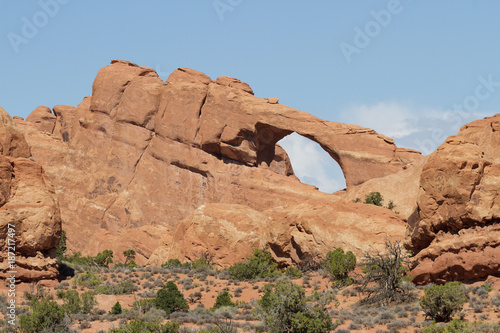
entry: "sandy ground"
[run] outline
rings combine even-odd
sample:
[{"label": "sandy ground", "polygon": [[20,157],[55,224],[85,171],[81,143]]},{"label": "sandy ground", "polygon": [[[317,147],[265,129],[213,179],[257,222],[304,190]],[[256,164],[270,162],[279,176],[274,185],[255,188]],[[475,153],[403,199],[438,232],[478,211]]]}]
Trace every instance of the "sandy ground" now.
[{"label": "sandy ground", "polygon": [[[233,295],[233,301],[248,303],[261,298],[263,294],[262,288],[267,282],[263,281],[255,282],[232,282],[212,276],[203,277],[184,274],[154,274],[142,271],[127,273],[112,273],[98,274],[103,278],[114,283],[129,279],[139,288],[134,295],[96,295],[97,304],[96,308],[103,310],[107,313],[118,300],[123,309],[131,309],[134,301],[142,298],[139,294],[146,292],[153,294],[160,288],[159,283],[164,283],[169,280],[174,280],[190,305],[190,310],[202,305],[206,308],[210,308],[214,305],[217,295],[224,290],[228,290]],[[342,329],[352,332],[371,332],[375,333],[379,330],[389,332],[387,325],[380,325],[369,328],[363,327],[357,330],[350,326],[352,322],[361,313],[369,311],[370,307],[359,308],[360,294],[356,292],[356,286],[351,286],[340,291],[337,295],[338,304],[330,303],[329,308],[339,312],[336,316],[332,316],[334,321],[341,317],[339,313],[343,311],[353,313],[335,331]],[[483,320],[489,322],[498,322],[500,318],[500,309],[490,304],[480,313],[476,313],[467,302],[462,311],[465,315],[465,321]],[[91,321],[91,328],[83,330],[79,329],[80,321],[75,321],[71,327],[75,330],[87,333],[103,330],[107,332],[110,328],[119,327],[120,319],[111,321],[103,320]],[[315,291],[322,291],[328,289],[331,285],[329,279],[313,273],[310,278],[309,285],[305,285],[306,295],[310,295]],[[489,294],[489,300],[493,296],[500,293],[500,278],[489,277],[488,280],[467,284],[467,286],[480,286],[486,282],[492,283],[493,290]],[[23,302],[22,294],[33,289],[33,285],[27,284],[19,284],[16,288],[18,305]],[[44,286],[45,290],[55,296],[58,281],[41,281],[40,285]],[[398,332],[419,332],[418,326],[410,326],[399,329]],[[414,318],[416,323],[421,323],[425,321],[424,313],[420,310]],[[201,299],[189,303],[190,296],[197,292],[201,293]],[[398,318],[398,314],[394,320],[400,319],[408,321],[412,316],[408,310],[406,317]],[[420,299],[424,293],[422,288],[414,291]],[[299,285],[304,285],[304,278],[292,280]],[[181,326],[197,328],[194,324],[186,323]],[[74,289],[81,293],[88,289],[78,287]],[[73,279],[69,279],[69,288],[73,288]],[[402,304],[403,307],[418,304],[414,302],[410,304]],[[150,288],[158,279],[157,286]],[[182,281],[188,281],[185,285]],[[396,306],[392,306],[393,311]]]}]

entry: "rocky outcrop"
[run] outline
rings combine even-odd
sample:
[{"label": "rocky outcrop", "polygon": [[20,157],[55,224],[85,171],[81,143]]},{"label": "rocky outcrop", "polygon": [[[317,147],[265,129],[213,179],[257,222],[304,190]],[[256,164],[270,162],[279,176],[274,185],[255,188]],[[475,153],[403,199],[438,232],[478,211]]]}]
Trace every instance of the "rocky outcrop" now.
[{"label": "rocky outcrop", "polygon": [[266,248],[280,266],[300,265],[312,260],[320,262],[327,252],[338,247],[352,251],[359,257],[370,251],[380,251],[384,249],[386,239],[403,239],[405,230],[405,221],[396,214],[386,209],[370,205],[339,202],[333,205],[321,200],[312,200],[295,206],[284,206],[260,212],[243,205],[225,204],[209,204],[201,206],[179,223],[176,230],[172,235],[164,234],[160,245],[154,252],[149,263],[155,265],[160,265],[171,259],[179,259],[183,261],[191,261],[200,257],[201,253],[206,252],[214,255],[214,263],[220,267],[226,267],[235,262],[241,261],[251,254],[254,248]]},{"label": "rocky outcrop", "polygon": [[416,258],[420,263],[412,272],[417,282],[442,282],[449,280],[477,279],[493,274],[499,275],[500,260],[500,113],[495,116],[475,121],[462,127],[457,135],[449,137],[429,158],[423,168],[420,180],[420,190],[417,203],[418,207],[415,217],[408,221],[407,238],[408,247],[416,253]]},{"label": "rocky outcrop", "polygon": [[[220,77],[214,81],[204,74],[191,69],[181,68],[173,72],[164,83],[152,69],[123,61],[114,61],[99,71],[92,87],[92,96],[86,98],[76,107],[58,105],[53,108],[55,120],[38,110],[28,121],[16,120],[25,135],[35,158],[42,166],[54,185],[71,250],[93,255],[109,246],[118,254],[126,247],[137,249],[137,263],[145,263],[158,245],[162,235],[174,235],[180,222],[203,204],[217,203],[243,205],[260,212],[286,205],[293,206],[316,199],[333,206],[340,201],[339,197],[319,192],[312,186],[300,183],[294,175],[287,154],[275,143],[294,131],[317,142],[338,162],[345,174],[348,189],[372,178],[393,174],[422,159],[421,155],[414,151],[397,148],[392,140],[373,131],[359,126],[328,122],[283,105],[256,97],[248,84],[230,77]],[[129,231],[134,229],[147,240],[138,251]],[[114,241],[105,244],[103,234]],[[53,122],[52,135],[48,133]]]},{"label": "rocky outcrop", "polygon": [[267,230],[271,224],[271,218],[247,206],[234,204],[207,204],[199,207],[179,223],[176,231],[172,234],[164,234],[159,247],[154,251],[148,263],[159,266],[170,259],[179,259],[183,261],[193,261],[199,258],[205,252],[214,255],[213,260],[214,264],[219,267],[226,267],[235,262],[242,261],[250,254],[254,248],[264,248],[268,239]]},{"label": "rocky outcrop", "polygon": [[401,171],[397,173],[378,178],[371,179],[359,185],[353,187],[348,191],[341,191],[336,194],[349,201],[359,201],[364,202],[367,195],[373,192],[379,192],[383,198],[382,204],[387,207],[392,200],[394,206],[393,211],[397,212],[406,220],[414,214],[417,208],[417,198],[419,193],[420,183],[420,177],[422,169],[428,158],[423,159],[408,166]]},{"label": "rocky outcrop", "polygon": [[327,252],[339,247],[351,251],[359,258],[369,252],[384,252],[386,239],[393,241],[403,239],[406,225],[405,220],[399,215],[387,209],[368,204],[345,202],[339,202],[333,205],[323,201],[313,199],[295,206],[276,207],[263,213],[270,216],[273,222],[269,229],[269,237],[267,244],[276,261],[285,267],[292,264],[299,265],[306,261],[323,259]]},{"label": "rocky outcrop", "polygon": [[52,112],[50,108],[44,106],[40,106],[30,113],[30,115],[26,118],[26,122],[34,124],[34,125],[39,131],[44,132],[50,134],[53,132],[55,125],[56,120],[56,116]]},{"label": "rocky outcrop", "polygon": [[[58,205],[52,188],[40,165],[32,160],[29,147],[23,136],[11,118],[4,109],[0,108],[0,236],[0,275],[5,278],[10,270],[8,258],[8,252],[15,249],[15,264],[14,268],[16,279],[24,281],[55,278],[58,274],[55,256],[55,247],[58,243],[61,232],[61,223]],[[14,231],[12,238],[7,236],[9,228]],[[8,239],[14,240],[14,244],[9,243]]]}]

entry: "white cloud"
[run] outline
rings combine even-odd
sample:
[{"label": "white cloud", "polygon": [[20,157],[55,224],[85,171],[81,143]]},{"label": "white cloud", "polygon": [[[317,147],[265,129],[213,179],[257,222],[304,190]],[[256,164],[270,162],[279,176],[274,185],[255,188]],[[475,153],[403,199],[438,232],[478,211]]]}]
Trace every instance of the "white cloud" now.
[{"label": "white cloud", "polygon": [[[428,154],[432,152],[450,136],[456,134],[463,125],[472,121],[492,115],[496,112],[456,112],[449,110],[436,109],[429,108],[425,109],[394,102],[382,102],[375,105],[366,105],[354,106],[341,113],[339,121],[346,123],[359,125],[373,129],[380,133],[393,138],[399,147],[411,148],[420,151],[424,154]],[[293,133],[278,142],[288,153],[296,176],[304,183],[315,185],[323,192],[331,193],[345,188],[345,181],[344,176],[338,164],[316,143],[295,133]]]},{"label": "white cloud", "polygon": [[355,106],[348,109],[341,113],[341,121],[375,129],[378,133],[394,138],[402,138],[412,134],[418,131],[414,126],[417,117],[416,116],[409,107],[393,102],[382,102],[375,105],[365,105]]},{"label": "white cloud", "polygon": [[284,148],[289,156],[296,176],[303,182],[309,184],[317,186],[320,191],[331,193],[345,188],[345,180],[339,165],[316,143],[295,133],[291,133],[277,143]]},{"label": "white cloud", "polygon": [[394,102],[381,102],[374,105],[361,105],[351,107],[340,113],[340,122],[355,124],[370,128],[375,130],[379,133],[393,138],[399,147],[412,148],[420,151],[424,154],[429,154],[445,141],[447,137],[454,135],[458,132],[461,126],[474,120],[483,118],[494,114],[494,112],[460,112],[449,110],[444,110],[437,108],[419,108]]}]

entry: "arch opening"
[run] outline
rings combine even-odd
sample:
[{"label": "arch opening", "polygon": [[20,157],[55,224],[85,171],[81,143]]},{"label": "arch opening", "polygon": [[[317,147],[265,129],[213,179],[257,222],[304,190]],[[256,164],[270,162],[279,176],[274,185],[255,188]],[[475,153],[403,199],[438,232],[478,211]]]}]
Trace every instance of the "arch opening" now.
[{"label": "arch opening", "polygon": [[317,143],[303,136],[294,132],[287,135],[277,142],[286,152],[289,157],[295,174],[302,183],[313,185],[317,187],[321,191],[327,193],[332,193],[346,188],[346,181],[342,170],[337,162]]}]

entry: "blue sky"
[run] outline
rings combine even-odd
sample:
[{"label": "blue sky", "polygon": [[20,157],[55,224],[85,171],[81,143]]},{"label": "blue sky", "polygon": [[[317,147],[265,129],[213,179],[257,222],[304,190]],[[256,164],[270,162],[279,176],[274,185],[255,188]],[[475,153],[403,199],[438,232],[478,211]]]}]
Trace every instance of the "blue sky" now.
[{"label": "blue sky", "polygon": [[[279,97],[281,103],[310,113],[324,119],[362,125],[394,138],[399,146],[414,148],[429,153],[467,122],[500,112],[500,34],[500,1],[419,0],[361,1],[220,0],[134,1],[121,0],[95,1],[60,0],[18,1],[4,1],[0,18],[0,45],[2,60],[0,67],[0,105],[11,114],[26,117],[37,105],[78,104],[84,96],[90,95],[92,82],[98,70],[114,59],[123,59],[154,68],[164,79],[177,67],[190,67],[210,75],[213,79],[222,75],[232,76],[249,83],[258,97]],[[342,174],[335,162],[321,154],[320,148],[299,136],[290,136],[281,142],[291,156],[293,167],[300,178],[329,192],[344,187]]]}]

